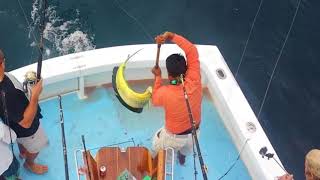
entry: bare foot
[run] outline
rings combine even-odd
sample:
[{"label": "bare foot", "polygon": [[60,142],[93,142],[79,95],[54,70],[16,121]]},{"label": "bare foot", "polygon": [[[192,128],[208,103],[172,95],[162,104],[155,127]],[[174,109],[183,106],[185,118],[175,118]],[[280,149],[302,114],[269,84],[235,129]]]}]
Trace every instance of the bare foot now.
[{"label": "bare foot", "polygon": [[185,157],[187,157],[179,152],[181,151],[178,151],[178,157],[180,165],[184,165],[185,163]]},{"label": "bare foot", "polygon": [[38,175],[46,173],[48,170],[48,166],[44,165],[37,164],[35,163],[31,163],[33,164],[27,163],[25,161],[24,166],[25,168],[36,174],[40,174]]}]

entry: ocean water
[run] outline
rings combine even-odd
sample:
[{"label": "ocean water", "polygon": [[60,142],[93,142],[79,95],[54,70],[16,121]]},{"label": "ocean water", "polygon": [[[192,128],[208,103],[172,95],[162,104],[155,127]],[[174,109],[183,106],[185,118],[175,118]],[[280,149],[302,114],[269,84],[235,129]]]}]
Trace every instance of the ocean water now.
[{"label": "ocean water", "polygon": [[[217,45],[232,71],[236,72],[252,22],[261,0],[202,0],[198,1],[186,0],[164,0],[160,1],[148,0],[115,0],[101,1],[95,0],[89,1],[79,0],[49,1],[49,11],[44,35],[45,39],[45,59],[74,52],[118,45],[145,43],[153,43],[152,37],[167,30],[181,34],[198,44],[212,44]],[[311,149],[320,147],[319,119],[320,89],[320,54],[318,50],[320,39],[319,11],[320,1],[314,0],[302,0],[296,19],[274,75],[259,121],[265,130],[287,171],[293,173],[297,179],[303,179],[304,163],[304,156]],[[298,0],[281,0],[263,1],[261,9],[256,21],[237,79],[254,112],[258,114],[265,91],[275,63],[289,28]],[[38,7],[40,0],[28,1],[21,1],[22,10],[19,5],[19,1],[0,0],[0,47],[6,52],[6,70],[12,70],[36,61],[38,56],[37,45],[35,39],[39,39],[39,19],[41,12]]]}]

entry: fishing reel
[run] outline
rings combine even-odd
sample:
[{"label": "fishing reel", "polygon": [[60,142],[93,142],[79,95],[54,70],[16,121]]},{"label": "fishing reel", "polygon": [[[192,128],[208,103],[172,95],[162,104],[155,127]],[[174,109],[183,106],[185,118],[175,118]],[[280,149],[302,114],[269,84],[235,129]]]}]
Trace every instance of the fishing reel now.
[{"label": "fishing reel", "polygon": [[263,147],[259,150],[259,154],[263,157],[262,158],[266,157],[268,159],[266,160],[273,159],[276,164],[287,174],[288,174],[288,173],[282,165],[278,162],[276,158],[274,158],[274,153],[267,153],[268,150],[267,147],[263,146],[265,147]]},{"label": "fishing reel", "polygon": [[36,83],[37,81],[37,77],[36,72],[32,71],[28,71],[28,73],[27,71],[24,77],[25,77],[23,84],[23,89],[26,94],[28,92],[28,88],[31,87],[33,87]]},{"label": "fishing reel", "polygon": [[259,154],[263,157],[261,158],[267,157],[268,161],[271,157],[272,159],[274,155],[273,153],[267,153],[268,150],[267,147],[262,147],[259,152]]}]

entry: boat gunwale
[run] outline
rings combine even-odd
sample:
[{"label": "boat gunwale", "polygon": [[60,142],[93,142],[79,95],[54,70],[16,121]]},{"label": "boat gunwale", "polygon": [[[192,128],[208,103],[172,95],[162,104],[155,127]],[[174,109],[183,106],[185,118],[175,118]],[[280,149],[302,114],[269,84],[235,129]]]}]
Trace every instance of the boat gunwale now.
[{"label": "boat gunwale", "polygon": [[[241,155],[242,160],[245,164],[252,179],[273,179],[278,176],[283,174],[283,170],[271,161],[262,158],[258,151],[262,146],[266,146],[270,151],[275,153],[275,158],[281,163],[274,149],[241,90],[218,48],[211,45],[197,45],[201,65],[202,83],[204,87],[207,87],[215,107],[216,107],[223,122],[239,152],[240,152],[246,142],[245,147]],[[101,73],[111,74],[113,67],[123,62],[129,53],[132,53],[138,49],[143,48],[144,50],[137,54],[128,64],[127,73],[131,75],[126,78],[131,81],[142,79],[153,79],[150,69],[154,66],[154,62],[156,51],[156,45],[152,44],[142,44],[140,45],[130,45],[111,47],[93,50],[57,57],[43,61],[42,68],[42,76],[44,80],[44,89],[41,97],[41,101],[45,101],[56,96],[58,94],[77,92],[80,98],[85,98],[85,88],[92,86],[102,86],[111,83],[111,77],[106,76],[96,81],[84,78]],[[179,52],[185,54],[177,46],[170,44],[162,46],[159,63],[161,68],[165,68],[165,58],[170,54]],[[23,82],[25,72],[32,70],[36,70],[36,63],[14,70],[10,72],[21,82]],[[66,81],[75,81],[69,85],[74,86],[68,89],[58,88],[54,93],[45,91],[57,84],[65,82]],[[253,123],[256,128],[255,132],[251,133],[246,126],[248,122]],[[223,80],[216,74],[217,69],[223,69],[226,76]],[[163,72],[163,77],[166,77],[166,72]]]}]

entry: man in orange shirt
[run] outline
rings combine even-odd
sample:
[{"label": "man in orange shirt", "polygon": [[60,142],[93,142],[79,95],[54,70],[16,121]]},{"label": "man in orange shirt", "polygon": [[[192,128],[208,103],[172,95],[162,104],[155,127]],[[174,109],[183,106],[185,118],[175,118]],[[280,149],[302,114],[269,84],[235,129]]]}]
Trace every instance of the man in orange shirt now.
[{"label": "man in orange shirt", "polygon": [[165,126],[156,132],[153,141],[153,150],[157,153],[160,149],[164,149],[168,147],[173,147],[178,153],[179,162],[183,165],[185,161],[185,156],[191,153],[193,148],[192,132],[192,128],[188,113],[187,105],[184,96],[183,86],[180,79],[180,75],[184,75],[184,84],[186,89],[197,131],[199,135],[199,127],[201,119],[201,109],[202,91],[200,69],[200,65],[197,48],[190,42],[182,36],[169,32],[165,32],[164,34],[160,35],[155,38],[157,44],[163,44],[166,40],[170,40],[181,48],[185,53],[187,60],[180,54],[171,54],[166,60],[166,66],[170,83],[169,85],[162,85],[161,70],[159,67],[153,67],[152,72],[155,76],[152,98],[152,104],[155,106],[160,106],[164,107],[165,113]]}]

